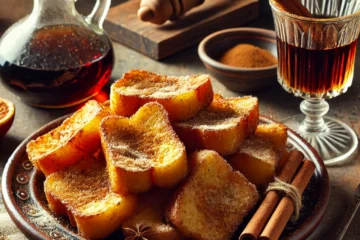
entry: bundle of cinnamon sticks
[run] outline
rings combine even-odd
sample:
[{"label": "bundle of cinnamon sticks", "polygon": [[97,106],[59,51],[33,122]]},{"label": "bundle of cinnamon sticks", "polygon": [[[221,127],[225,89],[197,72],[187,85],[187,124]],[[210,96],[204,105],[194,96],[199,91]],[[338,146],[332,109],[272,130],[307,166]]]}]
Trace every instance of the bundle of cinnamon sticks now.
[{"label": "bundle of cinnamon sticks", "polygon": [[[274,240],[279,238],[288,221],[289,221],[294,211],[294,202],[288,197],[281,197],[279,193],[275,191],[269,191],[258,209],[240,236],[239,240],[253,240],[257,239],[266,240]],[[308,160],[304,160],[304,155],[300,152],[296,150],[292,150],[290,153],[289,158],[287,162],[277,177],[280,180],[284,182],[289,183],[296,188],[301,195],[304,191],[310,180],[315,170],[315,166],[313,162]]]}]

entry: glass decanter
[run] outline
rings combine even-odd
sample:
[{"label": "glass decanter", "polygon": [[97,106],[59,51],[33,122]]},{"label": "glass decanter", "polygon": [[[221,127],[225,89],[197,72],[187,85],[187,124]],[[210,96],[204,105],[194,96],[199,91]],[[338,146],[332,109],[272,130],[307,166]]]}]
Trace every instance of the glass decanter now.
[{"label": "glass decanter", "polygon": [[110,78],[114,63],[114,55],[111,42],[102,26],[110,6],[111,0],[97,0],[94,8],[89,16],[84,17],[75,10],[75,0],[34,0],[34,6],[30,15],[16,23],[5,32],[0,41],[0,77],[4,86],[22,99],[25,103],[39,107],[51,108],[66,107],[78,104],[96,95]]},{"label": "glass decanter", "polygon": [[356,50],[360,29],[360,1],[322,0],[301,0],[301,3],[317,18],[312,18],[294,15],[280,9],[277,5],[275,0],[271,0],[270,4],[272,8],[277,36],[277,41],[279,61],[278,72],[278,81],[284,89],[297,97],[303,98],[300,108],[303,114],[291,117],[283,121],[287,125],[299,133],[317,150],[324,160],[325,164],[331,164],[343,161],[355,151],[358,144],[357,136],[351,128],[339,120],[325,116],[329,109],[329,105],[325,99],[330,99],[345,93],[352,84],[354,73]]}]

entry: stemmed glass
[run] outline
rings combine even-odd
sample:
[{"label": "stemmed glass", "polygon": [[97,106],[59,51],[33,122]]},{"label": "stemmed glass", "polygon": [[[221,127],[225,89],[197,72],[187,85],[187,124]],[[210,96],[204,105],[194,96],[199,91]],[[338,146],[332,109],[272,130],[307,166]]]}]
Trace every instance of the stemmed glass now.
[{"label": "stemmed glass", "polygon": [[291,14],[279,8],[274,0],[270,0],[276,29],[278,53],[278,81],[284,89],[298,97],[303,98],[300,108],[303,114],[294,116],[284,120],[284,123],[298,132],[317,150],[324,160],[325,164],[329,164],[342,161],[354,152],[357,146],[358,142],[355,132],[347,125],[337,119],[323,116],[329,111],[329,104],[324,100],[336,97],[346,92],[351,85],[353,80],[356,47],[360,29],[360,0],[345,1],[341,0],[302,0],[301,2],[316,18],[310,18]]}]

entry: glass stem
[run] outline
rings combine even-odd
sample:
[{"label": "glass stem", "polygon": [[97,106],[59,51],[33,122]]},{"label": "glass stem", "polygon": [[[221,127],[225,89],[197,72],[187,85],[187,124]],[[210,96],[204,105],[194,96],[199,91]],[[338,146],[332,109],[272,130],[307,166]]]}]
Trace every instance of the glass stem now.
[{"label": "glass stem", "polygon": [[329,110],[329,105],[325,100],[307,99],[300,104],[300,109],[306,116],[303,122],[301,127],[304,131],[308,132],[312,132],[316,133],[323,132],[327,131],[327,126],[324,121],[323,117]]}]

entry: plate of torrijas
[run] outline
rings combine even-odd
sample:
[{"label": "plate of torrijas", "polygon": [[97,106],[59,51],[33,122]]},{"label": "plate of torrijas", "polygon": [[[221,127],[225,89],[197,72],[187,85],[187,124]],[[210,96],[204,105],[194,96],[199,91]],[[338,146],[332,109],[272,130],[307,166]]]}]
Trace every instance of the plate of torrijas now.
[{"label": "plate of torrijas", "polygon": [[[37,130],[20,144],[8,160],[2,179],[2,190],[4,203],[9,214],[18,227],[27,237],[35,239],[175,239],[243,239],[304,239],[312,233],[323,217],[329,198],[329,178],[325,165],[316,151],[294,131],[259,113],[258,98],[250,96],[227,98],[213,92],[209,76],[204,74],[178,77],[161,75],[143,70],[133,70],[124,74],[123,78],[113,84],[111,88],[110,101],[101,103],[91,100],[74,113],[55,120]],[[293,197],[279,193],[277,188],[279,184],[301,196]],[[264,217],[262,225],[253,224],[259,214]]]}]

